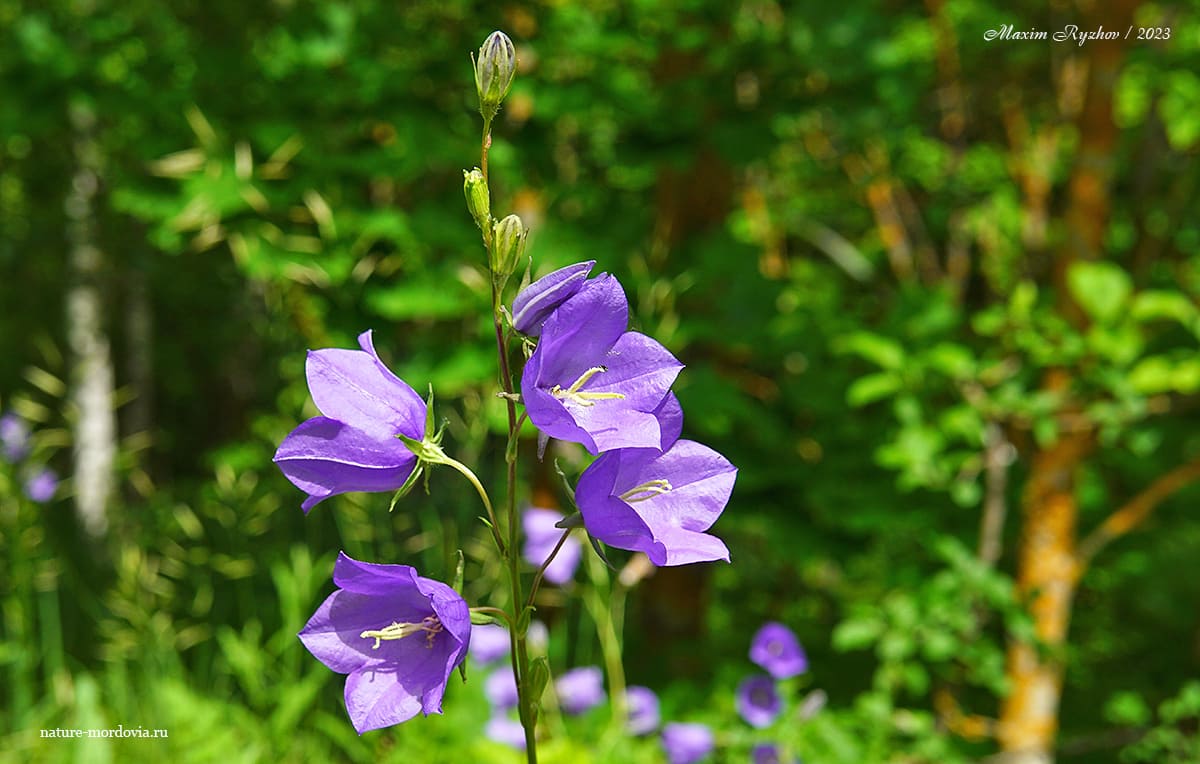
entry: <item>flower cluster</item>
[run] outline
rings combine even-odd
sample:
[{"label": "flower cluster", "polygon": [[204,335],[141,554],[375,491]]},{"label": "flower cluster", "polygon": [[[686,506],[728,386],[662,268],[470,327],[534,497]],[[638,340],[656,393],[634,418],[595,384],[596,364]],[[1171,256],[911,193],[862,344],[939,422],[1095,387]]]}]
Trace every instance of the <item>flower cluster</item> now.
[{"label": "flower cluster", "polygon": [[511,311],[513,327],[538,341],[525,367],[520,384],[529,418],[544,436],[580,443],[598,458],[581,474],[574,496],[589,535],[615,548],[644,552],[655,565],[675,565],[730,558],[724,542],[707,532],[725,508],[738,471],[723,456],[701,444],[681,438],[683,413],[671,387],[683,365],[665,348],[650,337],[628,330],[629,314],[625,293],[616,278],[607,274],[587,278],[595,263],[591,261],[567,266],[532,283],[517,295]]},{"label": "flower cluster", "polygon": [[59,483],[58,475],[50,468],[29,459],[33,450],[33,435],[26,420],[16,413],[11,411],[0,416],[0,459],[20,468],[24,494],[31,500],[40,504],[48,503],[57,492]]}]

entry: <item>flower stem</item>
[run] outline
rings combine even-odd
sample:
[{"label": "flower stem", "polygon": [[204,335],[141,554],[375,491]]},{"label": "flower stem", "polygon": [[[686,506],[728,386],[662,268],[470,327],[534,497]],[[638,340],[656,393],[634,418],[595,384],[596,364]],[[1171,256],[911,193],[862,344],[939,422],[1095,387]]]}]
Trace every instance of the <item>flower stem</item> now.
[{"label": "flower stem", "polygon": [[[508,565],[512,610],[510,622],[514,627],[510,629],[512,666],[517,689],[519,717],[525,733],[527,763],[537,764],[535,703],[539,699],[533,698],[529,678],[529,663],[526,633],[521,627],[524,601],[520,577],[520,558],[517,552],[519,541],[519,528],[516,507],[516,451],[510,447],[506,452],[506,472],[507,544],[503,543],[497,534],[496,543]],[[505,396],[508,426],[508,441],[510,446],[517,437],[519,427],[507,343],[505,336],[502,304],[503,296],[493,273],[492,277],[492,315],[497,347],[501,385]],[[488,153],[491,145],[490,120],[485,118],[481,143],[480,169],[486,185],[488,181]],[[489,265],[494,261],[492,250],[495,246],[489,225],[484,237]]]},{"label": "flower stem", "polygon": [[526,607],[532,606],[535,597],[546,570],[551,562],[561,549],[570,533],[570,529],[566,529],[563,533],[548,557],[537,571],[531,586],[526,602]]},{"label": "flower stem", "polygon": [[499,532],[499,528],[493,506],[486,491],[477,477],[467,466],[448,456],[442,455],[438,463],[446,464],[461,473],[476,489],[483,503],[492,527],[493,536],[502,554],[505,554],[505,545]]}]

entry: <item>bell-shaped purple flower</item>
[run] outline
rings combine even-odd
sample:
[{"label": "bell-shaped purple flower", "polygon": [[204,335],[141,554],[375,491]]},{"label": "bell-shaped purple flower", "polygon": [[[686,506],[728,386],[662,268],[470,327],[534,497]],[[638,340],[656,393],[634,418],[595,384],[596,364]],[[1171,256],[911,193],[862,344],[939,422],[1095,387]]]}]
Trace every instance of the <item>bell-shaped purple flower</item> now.
[{"label": "bell-shaped purple flower", "polygon": [[808,667],[807,657],[794,632],[786,626],[777,622],[768,622],[761,627],[752,639],[749,656],[752,661],[763,668],[776,680],[786,679],[804,673]]},{"label": "bell-shaped purple flower", "polygon": [[345,687],[345,702],[350,719],[359,734],[405,721],[419,713],[441,713],[443,694],[452,671],[464,660],[472,633],[468,604],[447,584],[421,577],[411,566],[359,562],[341,552],[335,564],[333,580],[339,588],[325,600],[298,635],[308,650],[331,670],[348,675]]},{"label": "bell-shaped purple flower", "polygon": [[358,336],[362,350],[326,349],[309,352],[306,367],[309,390],[322,415],[303,422],[284,439],[273,459],[292,483],[309,495],[302,505],[305,512],[329,496],[352,491],[383,492],[399,489],[413,471],[417,458],[396,435],[401,434],[418,441],[424,439],[426,424],[426,404],[414,390],[383,365],[373,346],[370,330]]},{"label": "bell-shaped purple flower", "polygon": [[485,696],[494,710],[505,710],[516,706],[519,699],[516,683],[511,670],[502,666],[487,676],[484,687]]},{"label": "bell-shaped purple flower", "polygon": [[599,667],[590,666],[571,669],[560,676],[555,682],[555,689],[562,712],[572,715],[581,714],[603,702],[606,696],[603,686],[603,676]]},{"label": "bell-shaped purple flower", "polygon": [[522,397],[531,422],[546,436],[582,444],[593,454],[620,448],[642,447],[660,449],[662,444],[662,426],[654,412],[660,408],[682,365],[665,347],[643,334],[627,331],[628,307],[622,287],[613,276],[605,274],[586,282],[574,296],[562,303],[544,323],[538,345],[525,367],[521,381]]},{"label": "bell-shaped purple flower", "polygon": [[10,463],[18,463],[28,455],[30,434],[29,426],[23,418],[14,412],[10,411],[0,416],[0,456]]},{"label": "bell-shaped purple flower", "polygon": [[661,453],[653,449],[623,449],[604,453],[583,472],[576,487],[576,500],[588,532],[597,539],[616,548],[644,552],[655,565],[666,566],[730,558],[728,549],[720,539],[705,532],[714,524],[726,505],[736,479],[737,469],[720,454],[694,441],[679,440],[668,450]]},{"label": "bell-shaped purple flower", "polygon": [[767,727],[774,722],[782,710],[783,703],[772,678],[764,675],[755,675],[746,678],[739,685],[736,692],[736,705],[739,715],[750,725],[757,728]]},{"label": "bell-shaped purple flower", "polygon": [[471,648],[470,656],[480,664],[485,665],[505,657],[509,654],[511,643],[509,632],[505,627],[496,624],[472,625]]},{"label": "bell-shaped purple flower", "polygon": [[484,734],[488,739],[511,747],[521,751],[526,750],[526,741],[524,729],[519,722],[502,715],[495,715],[490,718],[485,727]]},{"label": "bell-shaped purple flower", "polygon": [[662,733],[662,742],[670,764],[694,764],[709,754],[715,748],[715,738],[711,729],[706,725],[698,723],[669,723],[664,726]]},{"label": "bell-shaped purple flower", "polygon": [[649,688],[642,686],[631,686],[626,689],[625,695],[627,710],[627,718],[626,729],[629,734],[637,736],[648,734],[656,729],[660,722],[660,705],[657,695]]},{"label": "bell-shaped purple flower", "polygon": [[514,328],[526,335],[536,337],[540,335],[544,323],[556,309],[573,296],[581,289],[596,261],[587,261],[567,266],[551,273],[535,281],[520,291],[514,299],[512,309],[512,320]]},{"label": "bell-shaped purple flower", "polygon": [[790,757],[785,759],[782,751],[778,745],[773,743],[758,743],[751,749],[751,759],[754,764],[785,764],[785,762],[792,764],[801,764],[797,759]]},{"label": "bell-shaped purple flower", "polygon": [[44,467],[35,471],[24,483],[24,491],[26,496],[33,501],[39,503],[46,503],[53,498],[57,490],[59,482],[57,475],[53,470]]},{"label": "bell-shaped purple flower", "polygon": [[[565,517],[563,513],[550,509],[535,507],[528,507],[523,514],[522,521],[526,541],[522,551],[522,558],[539,569],[556,546],[564,531],[555,525]],[[578,539],[568,535],[558,553],[546,568],[543,578],[561,587],[573,578],[581,558],[582,548]]]}]

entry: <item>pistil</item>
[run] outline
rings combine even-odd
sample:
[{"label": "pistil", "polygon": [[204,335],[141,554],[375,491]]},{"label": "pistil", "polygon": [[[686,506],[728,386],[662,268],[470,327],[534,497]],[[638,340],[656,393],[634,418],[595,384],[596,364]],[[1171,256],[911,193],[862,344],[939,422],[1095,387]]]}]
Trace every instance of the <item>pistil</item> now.
[{"label": "pistil", "polygon": [[598,373],[606,372],[607,368],[603,366],[595,366],[588,369],[566,389],[556,384],[550,391],[556,398],[570,400],[582,406],[588,407],[593,406],[596,400],[613,400],[626,398],[625,394],[614,392],[597,392],[581,391],[582,386]]},{"label": "pistil", "polygon": [[669,481],[664,479],[658,479],[645,482],[619,495],[619,498],[628,503],[633,503],[647,500],[670,491],[672,487]]},{"label": "pistil", "polygon": [[361,638],[376,640],[371,649],[378,649],[382,640],[398,640],[417,633],[426,632],[427,647],[432,647],[435,636],[443,630],[440,620],[435,616],[428,616],[419,623],[407,623],[395,622],[381,629],[364,631],[360,634]]}]

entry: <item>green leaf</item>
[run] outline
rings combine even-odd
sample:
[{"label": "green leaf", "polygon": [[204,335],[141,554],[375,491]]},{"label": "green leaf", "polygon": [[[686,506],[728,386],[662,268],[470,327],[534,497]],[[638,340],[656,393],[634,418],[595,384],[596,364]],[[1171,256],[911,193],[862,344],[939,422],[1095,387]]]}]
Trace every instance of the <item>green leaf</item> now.
[{"label": "green leaf", "polygon": [[889,396],[902,388],[902,381],[899,376],[891,372],[880,372],[861,377],[856,380],[846,389],[846,400],[848,404],[854,407],[864,406]]},{"label": "green leaf", "polygon": [[1131,306],[1130,314],[1137,321],[1174,320],[1186,325],[1197,316],[1197,310],[1194,304],[1184,295],[1178,292],[1159,290],[1147,290],[1136,295]]},{"label": "green leaf", "polygon": [[1103,322],[1112,322],[1122,315],[1132,290],[1132,285],[1128,274],[1118,266],[1103,262],[1077,262],[1072,265],[1068,274],[1068,287],[1072,296],[1088,315],[1095,320]]},{"label": "green leaf", "polygon": [[848,619],[840,623],[835,627],[832,637],[832,646],[841,653],[868,647],[874,643],[882,633],[884,629],[884,624],[880,619],[870,616]]},{"label": "green leaf", "polygon": [[1127,691],[1116,693],[1110,697],[1104,707],[1103,714],[1106,720],[1114,725],[1142,726],[1148,723],[1152,717],[1152,711],[1144,699],[1136,693]]},{"label": "green leaf", "polygon": [[897,370],[903,366],[906,354],[900,344],[891,339],[871,332],[859,331],[841,337],[838,343],[838,349],[840,353],[857,355],[885,369],[892,370]]},{"label": "green leaf", "polygon": [[1174,366],[1168,359],[1160,355],[1145,357],[1128,372],[1127,380],[1129,384],[1136,392],[1144,394],[1154,394],[1161,393],[1171,390],[1173,386],[1173,376]]}]

